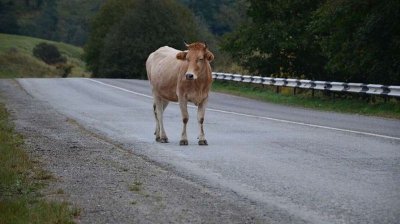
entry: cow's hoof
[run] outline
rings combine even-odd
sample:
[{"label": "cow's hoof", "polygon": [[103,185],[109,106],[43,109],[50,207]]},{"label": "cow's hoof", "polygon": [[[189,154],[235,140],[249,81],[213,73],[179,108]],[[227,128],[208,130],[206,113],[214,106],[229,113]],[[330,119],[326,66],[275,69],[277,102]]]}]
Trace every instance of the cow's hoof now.
[{"label": "cow's hoof", "polygon": [[166,138],[156,137],[156,142],[164,143],[168,143],[168,138]]},{"label": "cow's hoof", "polygon": [[180,144],[181,146],[184,145],[188,145],[188,140],[180,140]]},{"label": "cow's hoof", "polygon": [[160,141],[160,143],[168,143],[168,138],[161,138]]},{"label": "cow's hoof", "polygon": [[200,145],[208,145],[207,140],[199,140],[198,143]]}]

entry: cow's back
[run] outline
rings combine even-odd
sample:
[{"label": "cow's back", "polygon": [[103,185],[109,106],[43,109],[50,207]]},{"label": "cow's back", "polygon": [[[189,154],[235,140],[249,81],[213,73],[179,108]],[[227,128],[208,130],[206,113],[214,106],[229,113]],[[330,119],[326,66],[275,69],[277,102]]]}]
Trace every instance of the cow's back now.
[{"label": "cow's back", "polygon": [[147,74],[148,78],[153,89],[153,93],[161,97],[171,101],[177,101],[176,90],[179,74],[182,69],[182,62],[176,58],[176,54],[181,52],[171,47],[165,46],[160,48],[154,52],[150,54],[146,62],[146,66]]}]

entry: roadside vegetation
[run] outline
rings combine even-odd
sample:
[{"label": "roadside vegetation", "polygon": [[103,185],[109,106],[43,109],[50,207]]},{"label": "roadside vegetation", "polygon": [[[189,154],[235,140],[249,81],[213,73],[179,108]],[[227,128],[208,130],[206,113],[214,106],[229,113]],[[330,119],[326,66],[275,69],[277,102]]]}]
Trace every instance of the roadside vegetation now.
[{"label": "roadside vegetation", "polygon": [[43,199],[40,191],[52,178],[51,174],[42,169],[39,163],[31,160],[23,148],[23,139],[15,133],[12,126],[9,121],[8,114],[3,104],[0,104],[0,223],[5,224],[30,223],[73,223],[73,217],[79,215],[79,210],[72,208],[67,202],[50,202]]},{"label": "roadside vegetation", "polygon": [[56,46],[62,56],[66,61],[65,65],[71,69],[68,76],[77,77],[88,77],[89,75],[85,70],[85,64],[81,59],[83,52],[82,48],[63,43],[51,41],[30,37],[6,34],[0,34],[0,78],[40,77],[63,77],[65,67],[59,67],[56,65],[46,63],[33,55],[33,49],[42,43],[50,44]]},{"label": "roadside vegetation", "polygon": [[358,114],[383,117],[400,119],[400,101],[392,98],[385,101],[384,97],[374,96],[366,96],[362,97],[358,94],[350,94],[332,93],[328,94],[321,91],[316,91],[313,97],[310,90],[297,89],[297,94],[293,96],[293,88],[281,88],[279,94],[276,93],[276,87],[244,83],[239,83],[215,80],[211,89],[214,91],[236,95],[258,100],[266,102],[307,108],[328,111],[333,111],[337,112]]}]

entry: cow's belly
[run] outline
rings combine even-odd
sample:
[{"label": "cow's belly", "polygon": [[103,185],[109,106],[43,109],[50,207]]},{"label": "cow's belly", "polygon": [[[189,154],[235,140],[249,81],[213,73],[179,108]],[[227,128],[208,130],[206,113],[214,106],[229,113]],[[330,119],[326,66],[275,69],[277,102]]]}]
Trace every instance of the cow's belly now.
[{"label": "cow's belly", "polygon": [[174,102],[178,101],[178,97],[176,93],[176,85],[175,85],[170,82],[155,82],[157,83],[152,83],[153,87],[153,93],[154,97],[158,97],[164,100],[170,101],[174,101]]}]

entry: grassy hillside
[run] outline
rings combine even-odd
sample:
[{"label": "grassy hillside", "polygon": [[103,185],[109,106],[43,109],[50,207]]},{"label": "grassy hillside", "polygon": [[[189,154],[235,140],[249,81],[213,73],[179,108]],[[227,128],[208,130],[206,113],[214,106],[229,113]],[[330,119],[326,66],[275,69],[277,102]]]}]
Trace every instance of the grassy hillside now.
[{"label": "grassy hillside", "polygon": [[35,46],[40,43],[43,42],[49,43],[57,46],[62,55],[66,57],[68,64],[73,66],[71,74],[68,76],[79,77],[87,77],[90,75],[85,70],[85,64],[81,59],[83,52],[82,48],[62,43],[35,38],[23,36],[4,34],[0,34],[0,78],[34,77],[58,77],[61,75],[59,70],[57,70],[55,66],[51,66],[38,59],[33,56],[32,51]]}]

